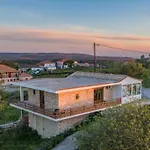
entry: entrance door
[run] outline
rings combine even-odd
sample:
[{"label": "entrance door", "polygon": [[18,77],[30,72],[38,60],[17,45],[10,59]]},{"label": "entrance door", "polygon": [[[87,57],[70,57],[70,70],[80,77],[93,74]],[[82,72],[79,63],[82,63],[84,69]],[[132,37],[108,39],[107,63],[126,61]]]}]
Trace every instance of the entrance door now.
[{"label": "entrance door", "polygon": [[103,102],[103,89],[105,88],[97,88],[99,89],[95,89],[94,92],[94,101],[95,103],[102,102]]},{"label": "entrance door", "polygon": [[44,110],[44,91],[40,91],[40,108],[43,108]]}]

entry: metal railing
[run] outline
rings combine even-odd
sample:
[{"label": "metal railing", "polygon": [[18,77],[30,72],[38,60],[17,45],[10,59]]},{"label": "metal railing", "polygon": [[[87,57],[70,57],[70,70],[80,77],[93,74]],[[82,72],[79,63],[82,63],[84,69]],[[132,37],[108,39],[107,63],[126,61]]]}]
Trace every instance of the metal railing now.
[{"label": "metal railing", "polygon": [[34,112],[42,114],[52,118],[57,119],[66,117],[80,114],[89,112],[93,112],[97,110],[103,109],[109,107],[115,106],[121,104],[121,100],[119,97],[118,99],[110,101],[98,103],[92,105],[84,106],[76,108],[64,109],[58,110],[60,109],[43,109],[30,103],[25,101],[23,102],[12,103],[13,105],[26,109],[30,110]]}]

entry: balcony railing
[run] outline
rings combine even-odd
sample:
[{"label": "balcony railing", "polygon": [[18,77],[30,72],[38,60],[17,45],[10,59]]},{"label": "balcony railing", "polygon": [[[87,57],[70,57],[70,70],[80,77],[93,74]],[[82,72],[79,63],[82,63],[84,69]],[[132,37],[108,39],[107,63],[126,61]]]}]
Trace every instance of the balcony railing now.
[{"label": "balcony railing", "polygon": [[121,99],[119,98],[115,100],[114,100],[101,103],[97,103],[93,105],[88,106],[84,106],[76,108],[67,109],[61,110],[57,109],[53,110],[55,109],[43,109],[39,107],[32,104],[30,104],[27,102],[26,101],[22,102],[12,103],[13,106],[15,106],[23,108],[27,110],[33,111],[33,112],[42,114],[49,117],[56,119],[64,118],[67,117],[81,114],[85,113],[85,114],[89,112],[92,112],[100,110],[106,108],[119,105],[120,103],[121,105]]}]

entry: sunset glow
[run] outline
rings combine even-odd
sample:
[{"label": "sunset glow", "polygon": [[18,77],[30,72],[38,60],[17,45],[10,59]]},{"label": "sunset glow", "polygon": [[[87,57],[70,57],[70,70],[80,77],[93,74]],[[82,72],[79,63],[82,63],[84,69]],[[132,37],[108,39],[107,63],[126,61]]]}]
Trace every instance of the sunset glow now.
[{"label": "sunset glow", "polygon": [[[10,0],[7,1],[3,0],[0,3],[0,52],[58,52],[81,53],[85,53],[92,54],[92,47],[93,42],[110,45],[112,46],[146,52],[150,52],[150,19],[149,21],[150,10],[148,6],[150,6],[150,1],[148,0],[143,1],[141,0],[132,1],[128,0],[124,1],[116,0],[112,2],[108,0],[102,2],[97,0],[93,3],[89,1],[84,0],[80,2],[76,1],[72,2],[68,0],[60,1],[55,2],[51,0],[47,1],[32,0],[32,2],[29,0],[24,1],[14,0],[13,2]],[[122,55],[127,56],[135,54],[125,52],[124,53],[100,46],[97,49],[97,53],[100,55],[109,55],[107,56]]]}]

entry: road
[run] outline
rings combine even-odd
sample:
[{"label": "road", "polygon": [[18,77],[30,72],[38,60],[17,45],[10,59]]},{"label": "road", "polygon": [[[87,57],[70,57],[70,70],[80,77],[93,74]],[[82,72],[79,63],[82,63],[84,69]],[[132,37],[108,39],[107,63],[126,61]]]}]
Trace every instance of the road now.
[{"label": "road", "polygon": [[142,93],[143,97],[149,100],[150,100],[150,88],[143,88]]}]

